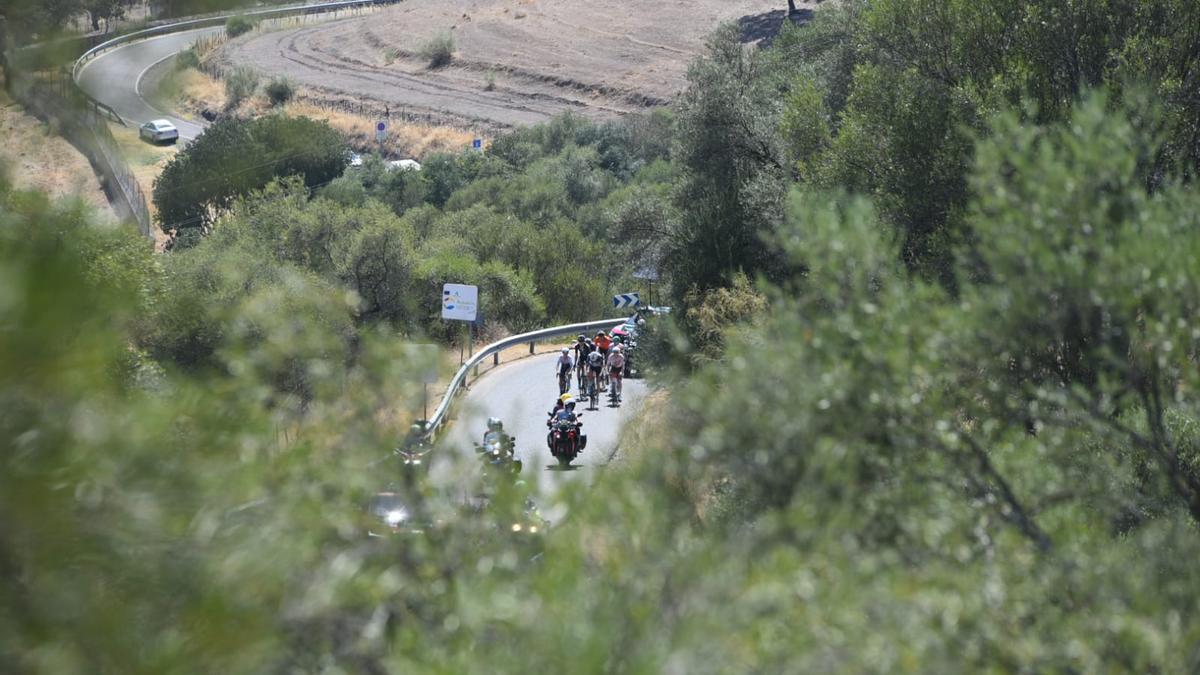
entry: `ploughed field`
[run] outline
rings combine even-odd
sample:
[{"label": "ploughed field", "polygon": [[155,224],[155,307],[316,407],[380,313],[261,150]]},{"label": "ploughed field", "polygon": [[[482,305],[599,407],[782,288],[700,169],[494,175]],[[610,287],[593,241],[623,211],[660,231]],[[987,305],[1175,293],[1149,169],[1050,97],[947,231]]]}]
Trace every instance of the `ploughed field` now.
[{"label": "ploughed field", "polygon": [[[597,120],[668,104],[685,86],[688,62],[703,52],[705,37],[723,21],[739,22],[745,42],[755,42],[777,30],[785,19],[786,0],[410,0],[366,16],[291,30],[249,34],[224,46],[219,61],[225,65],[250,65],[268,75],[288,75],[310,90],[310,95],[352,108],[361,105],[450,124],[494,128],[537,123],[568,110]],[[454,43],[454,59],[448,66],[432,69],[421,48],[439,35],[451,35]]]}]

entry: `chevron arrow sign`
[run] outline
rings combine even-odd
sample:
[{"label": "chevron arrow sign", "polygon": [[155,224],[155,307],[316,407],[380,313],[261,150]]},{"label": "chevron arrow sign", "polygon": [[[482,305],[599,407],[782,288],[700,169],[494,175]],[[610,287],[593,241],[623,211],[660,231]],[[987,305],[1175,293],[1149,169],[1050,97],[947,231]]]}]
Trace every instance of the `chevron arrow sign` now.
[{"label": "chevron arrow sign", "polygon": [[638,293],[629,293],[625,294],[613,295],[613,304],[614,308],[634,307],[640,305],[640,298]]}]

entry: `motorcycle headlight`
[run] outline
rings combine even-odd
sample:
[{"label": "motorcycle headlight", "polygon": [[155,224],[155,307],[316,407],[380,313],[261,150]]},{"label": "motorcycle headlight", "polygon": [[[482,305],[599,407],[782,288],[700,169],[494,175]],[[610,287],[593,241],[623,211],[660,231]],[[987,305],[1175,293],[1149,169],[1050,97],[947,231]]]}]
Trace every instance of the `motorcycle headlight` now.
[{"label": "motorcycle headlight", "polygon": [[384,517],[386,523],[390,526],[394,527],[399,525],[408,519],[408,513],[403,509],[394,509],[387,512]]},{"label": "motorcycle headlight", "polygon": [[514,523],[511,528],[513,532],[521,532],[523,528],[523,526],[519,523]]}]

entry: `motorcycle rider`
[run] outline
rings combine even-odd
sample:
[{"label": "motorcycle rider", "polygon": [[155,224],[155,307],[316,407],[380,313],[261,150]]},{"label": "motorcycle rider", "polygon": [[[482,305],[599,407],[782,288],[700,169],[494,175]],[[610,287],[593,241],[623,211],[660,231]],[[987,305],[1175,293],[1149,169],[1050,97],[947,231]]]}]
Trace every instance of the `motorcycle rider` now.
[{"label": "motorcycle rider", "polygon": [[559,397],[556,400],[552,410],[548,414],[549,419],[553,419],[558,412],[565,406],[566,402],[570,401],[573,399],[572,395],[568,393],[564,393]]},{"label": "motorcycle rider", "polygon": [[490,417],[487,421],[487,430],[483,435],[481,447],[486,449],[491,441],[499,439],[501,451],[509,452],[508,443],[509,438],[504,431],[502,420],[496,417]]},{"label": "motorcycle rider", "polygon": [[570,355],[570,348],[563,347],[559,357],[556,361],[556,378],[559,383],[560,393],[565,393],[569,390],[570,382],[570,376],[574,367],[574,363]]},{"label": "motorcycle rider", "polygon": [[[566,394],[562,401],[562,407],[557,409],[547,421],[547,425],[550,430],[547,436],[547,444],[553,454],[554,450],[554,429],[557,427],[568,428],[573,426],[577,429],[583,425],[578,420],[578,416],[575,412],[575,408],[576,402]],[[582,444],[583,440],[581,435],[577,442]]]},{"label": "motorcycle rider", "polygon": [[607,365],[609,369],[609,376],[612,383],[614,397],[616,401],[621,401],[622,383],[622,379],[625,363],[623,351],[621,345],[615,345],[608,357],[607,361]]}]

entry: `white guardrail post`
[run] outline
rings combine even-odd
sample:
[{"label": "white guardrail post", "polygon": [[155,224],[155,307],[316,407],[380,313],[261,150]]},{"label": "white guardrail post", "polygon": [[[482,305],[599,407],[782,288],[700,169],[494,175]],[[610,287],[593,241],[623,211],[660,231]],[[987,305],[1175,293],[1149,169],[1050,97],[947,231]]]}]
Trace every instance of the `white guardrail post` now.
[{"label": "white guardrail post", "polygon": [[587,334],[591,331],[612,328],[624,323],[627,319],[609,319],[573,324],[539,330],[510,337],[496,342],[482,349],[463,364],[452,379],[445,395],[426,425],[426,437],[432,439],[447,419],[449,410],[459,389],[467,385],[467,379],[470,371],[489,356],[493,356],[495,364],[499,365],[499,353],[507,348],[525,343],[530,344],[530,354],[534,353],[534,346],[537,341],[567,335]]}]

